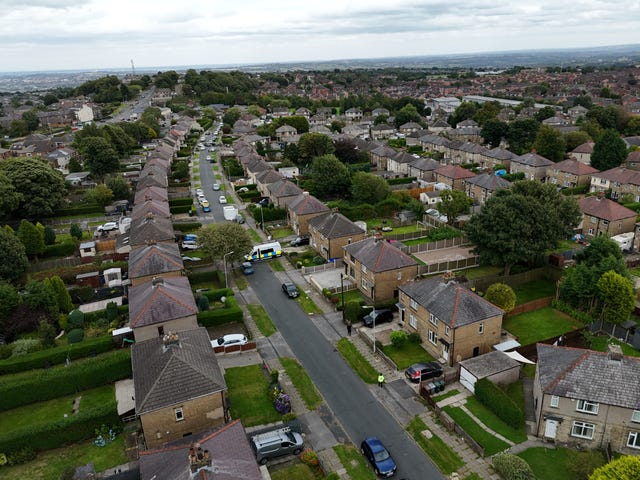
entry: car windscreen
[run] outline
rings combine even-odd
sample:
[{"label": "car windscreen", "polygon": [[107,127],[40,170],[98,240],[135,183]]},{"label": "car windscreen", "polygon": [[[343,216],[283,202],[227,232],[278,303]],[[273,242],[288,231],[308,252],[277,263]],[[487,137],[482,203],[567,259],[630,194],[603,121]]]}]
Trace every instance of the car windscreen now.
[{"label": "car windscreen", "polygon": [[379,451],[374,453],[374,458],[376,462],[380,462],[385,460],[389,458],[390,455],[386,449],[383,449]]}]

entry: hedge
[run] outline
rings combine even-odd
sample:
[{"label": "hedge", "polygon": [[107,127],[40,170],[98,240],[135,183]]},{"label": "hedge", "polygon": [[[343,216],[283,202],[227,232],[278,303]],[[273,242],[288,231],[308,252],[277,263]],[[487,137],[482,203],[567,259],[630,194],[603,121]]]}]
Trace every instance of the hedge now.
[{"label": "hedge", "polygon": [[57,243],[52,245],[48,245],[45,247],[45,251],[42,256],[42,258],[57,257],[64,257],[73,255],[76,252],[77,246],[76,242],[72,240],[68,240],[61,243]]},{"label": "hedge", "polygon": [[202,227],[202,224],[198,222],[181,222],[179,223],[173,223],[173,227],[175,231],[176,230],[183,232],[189,232],[197,230]]},{"label": "hedge", "polygon": [[199,324],[205,327],[215,326],[235,322],[243,322],[244,316],[242,309],[238,306],[235,297],[231,296],[226,299],[225,307],[217,309],[209,310],[198,313],[197,318]]},{"label": "hedge", "polygon": [[[257,184],[248,184],[244,185],[239,185],[235,186],[235,191],[237,192],[239,189],[246,188],[251,192],[252,190],[253,192],[257,191]],[[246,193],[250,193],[248,192],[243,192]]]},{"label": "hedge", "polygon": [[59,365],[65,363],[67,356],[72,360],[76,360],[96,354],[100,354],[112,350],[115,346],[110,335],[103,336],[87,339],[80,343],[69,346],[65,345],[35,352],[23,356],[0,360],[0,375],[23,372],[28,370],[44,368],[47,366]]},{"label": "hedge", "polygon": [[61,418],[51,419],[48,423],[28,425],[22,429],[4,433],[0,432],[0,453],[7,453],[29,447],[37,451],[51,449],[89,439],[95,436],[95,431],[102,425],[117,425],[121,423],[117,413],[117,407],[115,399],[111,402],[89,408],[81,408],[77,414]]},{"label": "hedge", "polygon": [[[192,272],[187,275],[190,283],[192,286],[201,283],[206,283],[214,281],[220,284],[224,284],[224,273],[219,270],[211,270],[207,271]],[[232,291],[230,295],[233,295]]]},{"label": "hedge", "polygon": [[193,199],[189,197],[185,197],[183,198],[177,198],[169,200],[169,206],[172,207],[184,205],[189,205],[190,207],[193,203]]},{"label": "hedge", "polygon": [[529,464],[524,459],[512,454],[502,452],[497,454],[493,458],[493,465],[497,472],[506,480],[535,480],[535,476]]},{"label": "hedge", "polygon": [[412,183],[418,179],[415,177],[400,177],[398,178],[393,178],[387,179],[387,183],[390,185],[395,185]]},{"label": "hedge", "polygon": [[53,217],[61,217],[92,214],[104,215],[105,213],[104,207],[97,204],[92,204],[90,205],[83,205],[66,208],[59,209],[54,212]]},{"label": "hedge", "polygon": [[499,387],[486,378],[478,380],[475,384],[475,395],[479,402],[481,403],[507,424],[515,428],[524,425],[524,415],[516,403],[511,400],[505,392]]},{"label": "hedge", "polygon": [[124,349],[102,354],[94,358],[83,359],[72,363],[68,366],[58,366],[45,370],[24,372],[4,377],[0,385],[0,411],[5,411],[21,406],[74,394],[80,391],[89,389],[112,383],[118,380],[129,378],[132,374],[130,350]]},{"label": "hedge", "polygon": [[212,290],[201,292],[200,291],[200,295],[206,296],[210,302],[214,302],[219,301],[223,296],[229,298],[234,296],[233,290],[229,288],[224,288],[222,289]]},{"label": "hedge", "polygon": [[192,207],[192,205],[178,205],[180,206],[176,206],[170,207],[170,213],[173,214],[178,214],[189,213]]},{"label": "hedge", "polygon": [[[96,324],[101,320],[107,318],[107,309],[97,311],[84,313],[84,324]],[[118,311],[118,315],[124,318],[128,319],[129,305],[120,305],[117,307]]]}]

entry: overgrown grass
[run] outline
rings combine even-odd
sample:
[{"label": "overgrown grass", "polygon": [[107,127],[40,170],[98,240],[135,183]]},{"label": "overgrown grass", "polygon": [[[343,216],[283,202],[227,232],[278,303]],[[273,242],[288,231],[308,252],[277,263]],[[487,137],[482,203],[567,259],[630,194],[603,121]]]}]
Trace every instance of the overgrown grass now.
[{"label": "overgrown grass", "polygon": [[530,378],[534,378],[535,376],[536,365],[534,364],[525,364],[521,366],[521,371],[523,375]]},{"label": "overgrown grass", "polygon": [[434,357],[427,352],[420,344],[410,342],[406,342],[402,347],[398,348],[392,344],[386,345],[382,347],[384,353],[391,358],[399,369],[404,369],[415,363],[433,361]]},{"label": "overgrown grass", "polygon": [[225,372],[225,378],[228,389],[228,396],[231,400],[231,418],[240,419],[245,426],[252,426],[273,423],[282,419],[281,415],[276,411],[268,396],[268,390],[269,382],[264,373],[261,365],[248,365],[250,366],[228,368]]},{"label": "overgrown grass", "polygon": [[617,340],[606,335],[599,335],[593,337],[590,344],[592,350],[606,352],[609,344],[616,344],[621,346],[624,355],[629,356],[633,356],[637,357],[640,356],[640,351],[625,343]]},{"label": "overgrown grass", "polygon": [[320,314],[323,312],[308,295],[305,291],[299,288],[299,295],[296,300],[300,305],[303,310],[308,314]]},{"label": "overgrown grass", "polygon": [[341,338],[337,344],[337,348],[343,357],[350,366],[360,377],[365,383],[373,384],[377,382],[378,373],[350,341],[346,338]]},{"label": "overgrown grass", "polygon": [[262,238],[254,229],[250,228],[249,227],[248,231],[251,238],[254,242],[261,242],[262,240]]},{"label": "overgrown grass", "polygon": [[593,451],[580,452],[565,448],[561,448],[549,449],[541,447],[536,447],[525,450],[517,455],[524,459],[531,467],[537,479],[552,480],[581,480],[587,476],[594,468],[605,463],[605,459],[601,452],[595,450]]},{"label": "overgrown grass", "polygon": [[236,285],[237,288],[241,291],[246,290],[248,286],[248,282],[244,274],[240,273],[241,272],[236,271],[234,275],[234,281]]},{"label": "overgrown grass", "polygon": [[521,443],[527,440],[526,428],[524,424],[518,428],[514,428],[504,422],[486,407],[479,402],[475,397],[469,397],[466,402],[465,406],[483,423],[492,430],[515,443]]},{"label": "overgrown grass", "polygon": [[485,430],[479,425],[467,414],[459,407],[446,406],[443,409],[446,413],[450,415],[455,422],[481,446],[485,449],[484,456],[491,456],[510,447],[509,445],[495,437]]},{"label": "overgrown grass", "polygon": [[374,473],[368,465],[365,459],[354,446],[340,444],[333,447],[333,449],[345,469],[351,480],[373,480],[377,478]]},{"label": "overgrown grass", "polygon": [[[362,294],[357,288],[353,290],[345,291],[344,294],[344,303],[355,302],[361,302],[359,303],[366,302]],[[339,291],[337,295],[339,300],[337,306],[342,307],[342,295]]]},{"label": "overgrown grass", "polygon": [[279,259],[273,259],[269,261],[269,265],[272,270],[276,272],[284,272],[285,270],[284,266],[282,264]]},{"label": "overgrown grass", "polygon": [[556,287],[553,281],[541,279],[532,281],[515,288],[514,291],[516,294],[516,305],[518,305],[542,298],[553,296],[555,293]]},{"label": "overgrown grass", "polygon": [[281,227],[279,228],[274,228],[269,230],[271,235],[272,235],[272,238],[276,240],[290,236],[294,233],[292,229],[288,227]]},{"label": "overgrown grass", "polygon": [[507,394],[518,406],[520,410],[524,412],[524,389],[522,380],[518,380],[502,388]]},{"label": "overgrown grass", "polygon": [[453,389],[445,393],[435,396],[431,398],[436,402],[438,402],[450,397],[454,396],[460,393],[460,391],[456,389]]},{"label": "overgrown grass", "polygon": [[519,342],[523,345],[527,345],[556,336],[583,327],[582,323],[551,307],[547,307],[507,318],[503,321],[503,328],[518,338]]},{"label": "overgrown grass", "polygon": [[278,331],[267,313],[264,308],[260,305],[248,304],[247,307],[252,316],[253,319],[261,333],[266,337],[268,337]]},{"label": "overgrown grass", "polygon": [[459,273],[463,274],[469,279],[474,279],[483,277],[488,276],[498,275],[503,272],[503,268],[498,266],[480,266],[476,267],[472,267],[468,269],[460,270]]},{"label": "overgrown grass", "polygon": [[406,429],[416,442],[438,467],[442,473],[447,475],[455,471],[465,465],[460,456],[441,439],[432,432],[432,437],[428,439],[423,434],[427,427],[418,415],[408,424]]},{"label": "overgrown grass", "polygon": [[284,357],[281,358],[281,362],[287,374],[309,410],[314,410],[322,403],[323,399],[308,375],[301,365],[294,359]]}]

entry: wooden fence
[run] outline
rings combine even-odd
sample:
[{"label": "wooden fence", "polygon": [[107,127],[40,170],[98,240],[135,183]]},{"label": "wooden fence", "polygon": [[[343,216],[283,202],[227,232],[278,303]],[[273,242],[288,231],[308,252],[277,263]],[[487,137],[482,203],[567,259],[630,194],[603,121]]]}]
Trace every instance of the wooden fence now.
[{"label": "wooden fence", "polygon": [[407,246],[403,246],[399,247],[404,253],[411,254],[455,247],[461,246],[469,244],[468,240],[464,237],[453,238]]},{"label": "wooden fence", "polygon": [[426,265],[418,265],[418,275],[429,275],[441,273],[473,267],[478,265],[478,257],[474,257],[458,260],[454,260]]},{"label": "wooden fence", "polygon": [[548,266],[543,267],[520,273],[507,276],[499,275],[487,276],[469,280],[469,288],[474,287],[479,291],[485,291],[491,285],[495,283],[504,283],[514,288],[529,282],[542,279],[555,281],[559,280],[562,275],[562,270]]},{"label": "wooden fence", "polygon": [[518,305],[511,311],[506,316],[514,316],[522,313],[526,313],[535,310],[546,307],[550,305],[554,297],[546,297],[539,299],[535,300],[525,303]]}]

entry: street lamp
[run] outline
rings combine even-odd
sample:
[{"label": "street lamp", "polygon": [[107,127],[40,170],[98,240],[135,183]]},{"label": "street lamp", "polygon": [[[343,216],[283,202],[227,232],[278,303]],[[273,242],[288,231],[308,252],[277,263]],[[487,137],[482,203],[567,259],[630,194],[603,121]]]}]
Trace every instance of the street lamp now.
[{"label": "street lamp", "polygon": [[341,292],[342,312],[342,318],[343,324],[346,324],[345,317],[345,310],[344,291],[344,285],[343,281],[344,275],[341,271],[340,275],[341,285]]},{"label": "street lamp", "polygon": [[228,288],[227,269],[226,268],[226,257],[234,253],[234,250],[223,255],[224,272],[225,280],[225,288]]},{"label": "street lamp", "polygon": [[259,204],[259,207],[261,211],[261,228],[264,233],[264,218],[263,209],[263,205]]}]

